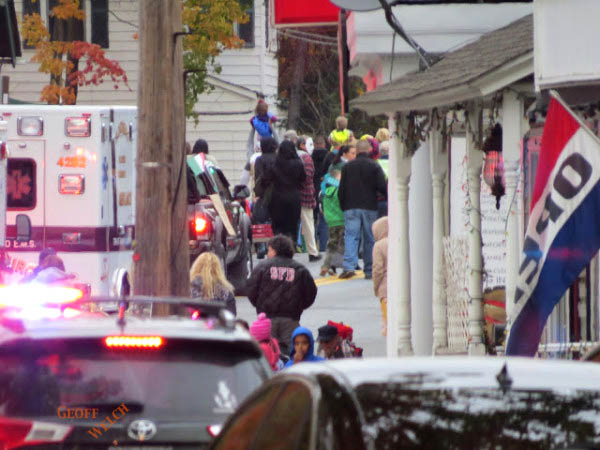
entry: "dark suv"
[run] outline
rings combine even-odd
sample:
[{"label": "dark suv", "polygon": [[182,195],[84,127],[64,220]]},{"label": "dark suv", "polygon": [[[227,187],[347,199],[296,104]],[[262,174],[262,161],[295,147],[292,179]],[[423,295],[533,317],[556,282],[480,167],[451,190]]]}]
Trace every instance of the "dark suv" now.
[{"label": "dark suv", "polygon": [[[219,431],[222,424],[242,400],[269,377],[270,369],[259,347],[247,332],[234,328],[234,316],[216,305],[180,299],[179,305],[194,309],[195,320],[185,317],[137,317],[122,312],[115,318],[65,308],[62,313],[44,319],[42,310],[28,309],[25,314],[0,307],[0,449],[74,449],[204,448]],[[37,319],[23,319],[24,315],[35,315]],[[162,302],[167,299],[152,299]]]},{"label": "dark suv", "polygon": [[[188,205],[189,239],[191,264],[199,254],[209,251],[214,253],[220,258],[228,279],[234,286],[238,293],[242,290],[246,280],[252,269],[252,260],[251,249],[252,245],[251,223],[244,207],[250,190],[244,186],[236,186],[234,190],[235,196],[230,193],[230,184],[220,168],[205,159],[203,154],[188,156],[188,167],[193,174],[197,189],[197,195],[195,199],[189,196]],[[232,230],[228,231],[222,214],[226,214]],[[220,212],[218,206],[214,203],[220,201],[223,207]]]}]

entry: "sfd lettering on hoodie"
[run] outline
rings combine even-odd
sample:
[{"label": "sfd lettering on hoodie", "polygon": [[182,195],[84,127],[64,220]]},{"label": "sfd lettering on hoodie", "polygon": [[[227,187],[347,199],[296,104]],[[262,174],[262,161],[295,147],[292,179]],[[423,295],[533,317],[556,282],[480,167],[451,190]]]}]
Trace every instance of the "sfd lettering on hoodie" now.
[{"label": "sfd lettering on hoodie", "polygon": [[295,269],[286,267],[270,267],[270,275],[272,280],[278,280],[282,281],[293,282],[295,277]]}]

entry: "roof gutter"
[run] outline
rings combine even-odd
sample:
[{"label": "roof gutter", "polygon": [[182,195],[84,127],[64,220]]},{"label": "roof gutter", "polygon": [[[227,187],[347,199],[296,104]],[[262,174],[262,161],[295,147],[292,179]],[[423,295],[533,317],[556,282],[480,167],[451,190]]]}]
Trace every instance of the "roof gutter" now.
[{"label": "roof gutter", "polygon": [[353,108],[362,110],[371,115],[410,111],[427,111],[433,108],[449,105],[489,95],[533,73],[533,50],[481,76],[467,82],[456,85],[433,90],[413,96],[393,99],[386,101],[373,101],[367,98],[360,97],[350,102]]}]

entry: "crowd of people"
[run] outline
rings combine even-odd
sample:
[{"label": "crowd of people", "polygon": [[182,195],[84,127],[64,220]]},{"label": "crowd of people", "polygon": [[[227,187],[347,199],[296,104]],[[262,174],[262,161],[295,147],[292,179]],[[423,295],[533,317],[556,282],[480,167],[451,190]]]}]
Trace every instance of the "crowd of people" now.
[{"label": "crowd of people", "polygon": [[[281,141],[274,126],[277,120],[263,100],[259,100],[254,115],[250,120],[251,130],[248,140],[247,162],[240,184],[248,185],[252,193],[252,224],[270,224],[274,233],[289,236],[298,252],[305,247],[309,262],[322,261],[320,276],[337,275],[341,278],[352,278],[360,267],[357,259],[363,258],[365,279],[372,279],[372,250],[375,240],[371,227],[376,219],[387,215],[387,187],[390,132],[384,128],[378,129],[374,136],[366,134],[357,139],[348,127],[348,121],[343,115],[336,119],[336,126],[327,137],[298,135],[295,130],[286,130]],[[202,153],[214,160],[209,154],[207,142],[200,138],[188,152],[193,154]],[[192,203],[198,196],[192,174],[188,172],[188,195]],[[267,253],[264,244],[257,244],[258,259],[263,259]]]},{"label": "crowd of people", "polygon": [[[322,261],[320,275],[346,279],[354,277],[359,267],[359,259],[363,260],[365,279],[373,279],[374,292],[380,302],[383,322],[382,333],[386,334],[387,212],[387,192],[389,131],[381,127],[374,136],[365,135],[357,139],[349,128],[347,119],[341,116],[336,119],[336,126],[327,137],[298,135],[295,130],[287,130],[280,141],[274,125],[278,118],[269,113],[267,104],[260,100],[252,119],[247,162],[242,180],[252,191],[252,223],[257,224],[271,223],[274,236],[257,254],[263,261],[254,268],[247,282],[245,292],[251,304],[255,307],[258,317],[250,326],[240,320],[259,343],[272,369],[278,370],[302,361],[312,361],[361,355],[362,351],[353,344],[351,335],[344,332],[348,327],[330,322],[318,329],[316,349],[313,333],[300,324],[302,313],[314,303],[318,288],[309,270],[293,257],[305,246],[309,262]],[[218,260],[214,255],[205,253],[199,256],[190,271],[193,297],[224,302],[229,310],[235,314],[233,288],[227,281]],[[205,151],[202,145],[192,151]]]},{"label": "crowd of people", "polygon": [[[286,131],[280,144],[273,124],[276,118],[268,113],[268,108],[263,101],[259,101],[255,115],[251,121],[252,129],[249,138],[248,162],[242,180],[254,189],[252,223],[270,223],[274,234],[288,235],[301,249],[303,240],[309,262],[322,260],[322,251],[326,253],[321,268],[320,276],[333,275],[340,269],[339,278],[352,278],[359,267],[358,260],[362,254],[365,278],[372,278],[372,248],[375,242],[372,230],[373,221],[387,215],[387,191],[389,131],[382,127],[374,136],[364,135],[358,140],[348,128],[348,120],[342,116],[336,118],[336,128],[326,137],[299,136],[294,129]],[[264,257],[264,250],[258,249],[259,258]],[[256,128],[258,122],[263,128]]]}]

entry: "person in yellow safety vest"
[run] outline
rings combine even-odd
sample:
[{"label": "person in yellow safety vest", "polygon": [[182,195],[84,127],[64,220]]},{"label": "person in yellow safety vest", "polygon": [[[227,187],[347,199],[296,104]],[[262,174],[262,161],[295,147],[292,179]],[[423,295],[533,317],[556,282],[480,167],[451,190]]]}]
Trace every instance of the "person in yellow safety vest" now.
[{"label": "person in yellow safety vest", "polygon": [[336,119],[336,128],[330,133],[329,138],[329,142],[333,149],[333,141],[335,141],[341,145],[346,145],[352,140],[353,136],[353,132],[347,128],[348,124],[348,120],[343,116],[338,116]]}]

